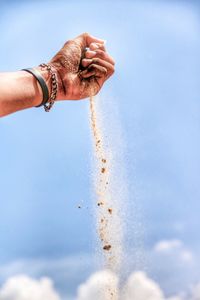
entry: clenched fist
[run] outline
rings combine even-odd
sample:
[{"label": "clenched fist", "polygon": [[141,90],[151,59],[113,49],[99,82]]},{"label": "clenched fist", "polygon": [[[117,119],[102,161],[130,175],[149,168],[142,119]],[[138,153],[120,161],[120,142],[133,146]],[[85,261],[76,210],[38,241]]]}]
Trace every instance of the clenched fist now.
[{"label": "clenched fist", "polygon": [[72,40],[66,42],[63,47],[49,62],[57,74],[58,82],[58,91],[57,100],[78,100],[97,94],[106,80],[114,73],[114,60],[106,51],[104,41],[94,37],[86,33],[85,33]]}]

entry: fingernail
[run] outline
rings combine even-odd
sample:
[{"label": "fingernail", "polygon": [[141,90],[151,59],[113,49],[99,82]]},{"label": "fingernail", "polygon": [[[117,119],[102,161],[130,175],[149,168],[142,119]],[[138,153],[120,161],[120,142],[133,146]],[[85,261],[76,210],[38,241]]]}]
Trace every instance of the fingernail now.
[{"label": "fingernail", "polygon": [[86,52],[87,56],[89,57],[93,57],[97,54],[95,53],[97,52],[93,51],[90,50]]},{"label": "fingernail", "polygon": [[98,45],[94,43],[89,47],[94,48],[90,51],[94,51],[95,49],[99,49],[99,45]]},{"label": "fingernail", "polygon": [[99,41],[97,42],[101,43],[105,43],[107,41],[103,39],[98,39]]},{"label": "fingernail", "polygon": [[105,45],[107,42],[107,40],[101,40],[100,44],[101,43]]},{"label": "fingernail", "polygon": [[92,59],[89,59],[85,58],[81,60],[83,61],[82,62],[88,63],[86,62],[91,63],[92,61]]},{"label": "fingernail", "polygon": [[82,59],[82,62],[81,62],[84,67],[88,65],[92,62],[92,59]]}]

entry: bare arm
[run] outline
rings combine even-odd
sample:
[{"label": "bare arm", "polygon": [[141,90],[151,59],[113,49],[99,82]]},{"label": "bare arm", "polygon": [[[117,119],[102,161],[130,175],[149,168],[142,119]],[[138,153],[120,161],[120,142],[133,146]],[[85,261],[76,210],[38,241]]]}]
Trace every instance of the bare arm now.
[{"label": "bare arm", "polygon": [[[93,37],[86,33],[79,36],[73,40],[66,42],[62,49],[49,61],[57,75],[58,83],[58,92],[56,100],[78,100],[83,99],[91,95],[91,89],[94,94],[98,93],[104,82],[114,73],[114,61],[107,53],[103,41]],[[42,90],[37,80],[29,73],[25,71],[18,71],[16,72],[0,73],[0,117],[4,116],[14,112],[39,105],[43,99]],[[51,79],[48,72],[39,67],[36,67],[46,82],[49,92],[51,88]],[[85,48],[90,48],[85,54],[85,58],[82,60]]]},{"label": "bare arm", "polygon": [[[1,117],[17,111],[36,106],[40,104],[43,96],[41,88],[38,82],[30,73],[23,71],[19,71],[15,72],[0,73],[0,115]],[[42,75],[48,83],[48,74],[44,71]]]}]

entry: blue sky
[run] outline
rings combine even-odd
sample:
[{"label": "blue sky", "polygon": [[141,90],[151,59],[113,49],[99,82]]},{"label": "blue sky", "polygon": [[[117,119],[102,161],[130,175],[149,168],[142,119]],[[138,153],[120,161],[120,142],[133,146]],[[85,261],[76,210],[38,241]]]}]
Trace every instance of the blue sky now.
[{"label": "blue sky", "polygon": [[[130,268],[134,268],[134,245],[142,243],[149,263],[144,267],[159,283],[167,294],[179,291],[200,279],[199,264],[199,231],[200,189],[199,184],[200,162],[200,113],[199,90],[200,66],[200,34],[199,3],[191,1],[58,1],[4,1],[0,3],[1,15],[0,21],[1,31],[0,61],[1,71],[13,71],[36,65],[49,60],[59,49],[66,40],[86,31],[107,40],[107,48],[116,60],[116,74],[105,86],[102,92],[102,97],[111,97],[118,109],[126,147],[126,164],[130,198],[128,202],[129,216],[134,215],[134,207],[138,205],[143,229],[134,229],[134,221],[129,217],[127,222],[129,229],[127,247],[130,256],[133,260],[129,263]],[[41,109],[31,109],[16,113],[0,120],[1,152],[0,167],[0,262],[3,267],[0,273],[1,282],[14,274],[22,272],[34,276],[46,275],[54,279],[57,289],[62,293],[75,294],[76,288],[95,268],[93,257],[95,245],[93,225],[91,187],[91,155],[92,151],[88,118],[88,101],[75,102],[57,103],[50,113],[46,113]],[[176,239],[181,241],[181,251],[188,251],[196,262],[192,264],[177,262],[176,256],[164,259],[156,256],[156,245],[163,240],[172,241]],[[64,261],[62,269],[55,266],[60,260]],[[47,261],[35,270],[32,265]],[[76,208],[81,203],[83,210]],[[160,267],[155,263],[160,258]],[[139,236],[140,241],[134,241]]]}]

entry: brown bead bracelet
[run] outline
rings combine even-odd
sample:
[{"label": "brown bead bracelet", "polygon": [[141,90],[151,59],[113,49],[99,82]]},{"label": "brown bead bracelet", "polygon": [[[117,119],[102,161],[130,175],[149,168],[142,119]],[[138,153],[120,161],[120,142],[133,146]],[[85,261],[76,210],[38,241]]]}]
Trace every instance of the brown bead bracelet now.
[{"label": "brown bead bracelet", "polygon": [[58,84],[56,76],[56,74],[53,70],[51,65],[49,64],[42,63],[41,65],[40,63],[40,67],[48,70],[51,76],[51,93],[49,98],[47,102],[43,104],[46,112],[49,112],[52,107],[53,106],[56,99],[57,94],[58,90]]}]

